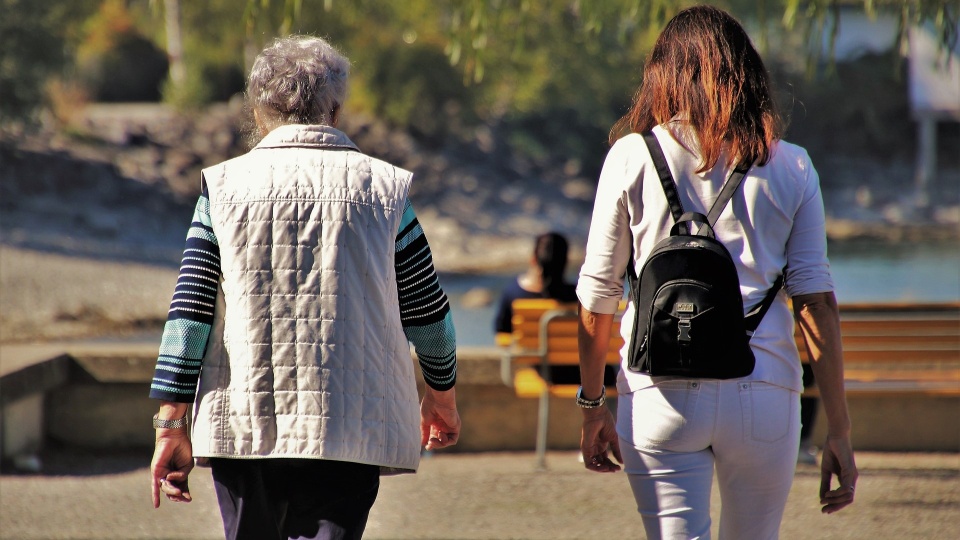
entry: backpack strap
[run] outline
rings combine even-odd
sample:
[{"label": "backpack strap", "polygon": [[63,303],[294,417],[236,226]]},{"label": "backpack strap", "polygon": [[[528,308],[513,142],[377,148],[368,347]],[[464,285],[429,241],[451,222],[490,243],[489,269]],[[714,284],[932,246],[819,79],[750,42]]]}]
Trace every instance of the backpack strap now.
[{"label": "backpack strap", "polygon": [[737,166],[723,186],[718,197],[710,209],[707,216],[710,227],[714,226],[723,210],[744,179],[746,173],[752,165],[752,163],[742,163]]},{"label": "backpack strap", "polygon": [[[677,224],[685,211],[679,198],[676,184],[673,178],[660,143],[652,131],[652,129],[641,133],[656,169],[674,221]],[[633,246],[631,241],[631,255],[627,267],[627,271],[632,291],[638,289],[638,277],[634,268]],[[680,227],[683,234],[688,234],[686,223],[681,223]]]},{"label": "backpack strap", "polygon": [[[642,134],[656,169],[673,218],[675,222],[680,222],[684,211],[682,204],[679,198],[677,185],[671,173],[661,145],[651,129]],[[742,182],[752,163],[742,163],[737,166],[723,186],[719,195],[707,214],[708,224],[713,227],[725,207]],[[681,228],[682,234],[687,234],[689,230],[685,224]]]},{"label": "backpack strap", "polygon": [[673,178],[661,146],[658,140],[651,130],[642,133],[643,138],[647,146],[661,182],[661,185],[669,205],[672,216],[675,222],[679,221],[684,211],[682,204],[679,198],[676,184]]},{"label": "backpack strap", "polygon": [[762,301],[748,313],[744,317],[744,321],[748,336],[752,336],[759,326],[760,323],[766,313],[772,305],[777,295],[784,284],[785,278],[785,268],[771,287]]}]

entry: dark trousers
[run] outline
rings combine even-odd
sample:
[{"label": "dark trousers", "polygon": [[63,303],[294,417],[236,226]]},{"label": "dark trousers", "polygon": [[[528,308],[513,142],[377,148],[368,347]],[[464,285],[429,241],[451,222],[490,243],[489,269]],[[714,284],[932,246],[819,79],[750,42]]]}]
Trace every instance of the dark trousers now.
[{"label": "dark trousers", "polygon": [[322,540],[361,539],[370,510],[377,496],[379,487],[379,467],[354,463],[312,459],[235,459],[211,458],[212,474],[227,540],[284,540],[289,539]]}]

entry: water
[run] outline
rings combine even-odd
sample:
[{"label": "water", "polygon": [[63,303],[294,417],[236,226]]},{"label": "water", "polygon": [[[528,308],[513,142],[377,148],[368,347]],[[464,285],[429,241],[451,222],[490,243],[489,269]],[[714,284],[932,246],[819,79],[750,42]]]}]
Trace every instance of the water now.
[{"label": "water", "polygon": [[[829,253],[837,298],[840,303],[875,302],[929,302],[960,301],[960,245],[953,243],[926,244],[912,243],[845,242],[829,244]],[[494,343],[493,319],[501,290],[515,275],[486,275],[442,274],[440,280],[451,301],[458,344],[464,346],[488,346]],[[476,288],[489,290],[494,301],[491,305],[470,309],[465,308],[460,304],[464,293]]]},{"label": "water", "polygon": [[831,245],[829,252],[838,301],[842,303],[885,301],[926,302],[960,301],[960,245],[953,243],[925,244],[888,244],[864,242]]}]

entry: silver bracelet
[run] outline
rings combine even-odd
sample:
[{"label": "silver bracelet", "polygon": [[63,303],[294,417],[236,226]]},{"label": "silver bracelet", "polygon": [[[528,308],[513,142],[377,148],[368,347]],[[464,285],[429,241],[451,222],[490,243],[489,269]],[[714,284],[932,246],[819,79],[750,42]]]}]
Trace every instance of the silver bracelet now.
[{"label": "silver bracelet", "polygon": [[153,427],[156,429],[178,429],[187,427],[189,423],[186,413],[182,418],[175,420],[159,419],[157,413],[153,417]]},{"label": "silver bracelet", "polygon": [[583,398],[582,394],[583,390],[583,386],[580,386],[576,395],[576,402],[579,407],[588,409],[601,407],[605,402],[605,387],[601,387],[601,396],[595,400],[590,400]]}]

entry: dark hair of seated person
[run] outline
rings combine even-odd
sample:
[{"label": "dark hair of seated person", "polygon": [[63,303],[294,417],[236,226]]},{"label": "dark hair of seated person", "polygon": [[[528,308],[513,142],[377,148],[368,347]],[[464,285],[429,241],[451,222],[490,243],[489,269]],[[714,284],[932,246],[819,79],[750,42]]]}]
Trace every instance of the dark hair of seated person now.
[{"label": "dark hair of seated person", "polygon": [[[527,272],[511,282],[504,290],[501,296],[495,321],[495,332],[500,333],[512,333],[512,304],[515,299],[542,298],[553,299],[563,303],[573,303],[577,301],[575,284],[567,283],[564,278],[568,261],[569,243],[563,235],[555,232],[547,232],[536,237],[533,252]],[[548,376],[554,384],[580,384],[579,366],[550,366]],[[605,373],[605,385],[612,386],[615,382],[617,370],[615,366],[607,366]]]}]

